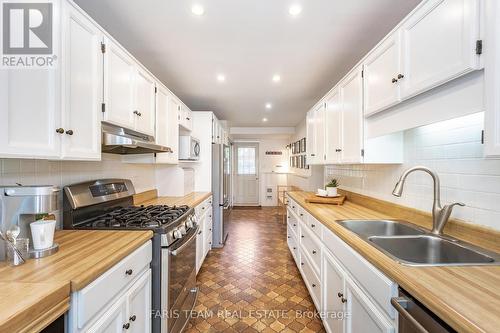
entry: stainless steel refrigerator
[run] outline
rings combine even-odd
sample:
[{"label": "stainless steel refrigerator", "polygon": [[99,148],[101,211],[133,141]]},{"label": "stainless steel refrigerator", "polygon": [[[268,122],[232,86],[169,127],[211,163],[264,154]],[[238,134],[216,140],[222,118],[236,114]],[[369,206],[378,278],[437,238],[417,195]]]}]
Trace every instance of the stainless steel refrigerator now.
[{"label": "stainless steel refrigerator", "polygon": [[212,186],[214,215],[213,226],[213,247],[223,247],[228,236],[228,225],[232,208],[231,181],[232,165],[231,146],[222,144],[212,144]]}]

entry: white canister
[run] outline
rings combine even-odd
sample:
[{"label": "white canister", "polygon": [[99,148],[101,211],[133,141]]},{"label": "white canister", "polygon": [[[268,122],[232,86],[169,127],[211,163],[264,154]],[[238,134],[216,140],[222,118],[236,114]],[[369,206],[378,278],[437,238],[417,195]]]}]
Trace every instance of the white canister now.
[{"label": "white canister", "polygon": [[338,187],[328,187],[326,188],[327,192],[327,195],[330,197],[334,197],[338,195],[337,188]]},{"label": "white canister", "polygon": [[51,247],[53,244],[56,221],[54,220],[39,220],[31,223],[30,225],[33,243],[33,248],[36,250],[46,249]]}]

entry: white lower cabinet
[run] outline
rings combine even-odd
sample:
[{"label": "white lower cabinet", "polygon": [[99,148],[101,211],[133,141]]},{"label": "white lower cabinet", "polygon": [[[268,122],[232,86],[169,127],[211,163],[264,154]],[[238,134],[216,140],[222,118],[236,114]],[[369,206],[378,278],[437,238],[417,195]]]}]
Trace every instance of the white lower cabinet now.
[{"label": "white lower cabinet", "polygon": [[212,248],[213,226],[212,218],[213,214],[212,203],[212,197],[210,197],[195,207],[195,214],[198,218],[197,219],[199,227],[198,233],[196,237],[196,273],[198,273],[207,255]]},{"label": "white lower cabinet", "polygon": [[[359,333],[363,332],[378,333],[395,333],[397,329],[397,317],[390,303],[391,298],[397,296],[397,284],[386,276],[308,213],[299,215],[290,209],[288,211],[287,240],[290,250],[297,263],[302,276],[316,307],[321,313],[325,329],[330,333]],[[305,212],[304,208],[289,198],[289,202],[294,202],[297,212]],[[299,235],[295,235],[293,228],[294,223],[299,223]],[[299,251],[295,250],[298,244]]]},{"label": "white lower cabinet", "polygon": [[152,258],[152,249],[151,240],[143,245],[84,288],[71,294],[71,304],[67,319],[66,331],[71,333],[88,332],[124,332],[122,331],[147,333],[151,331],[151,292],[152,292],[150,263]]}]

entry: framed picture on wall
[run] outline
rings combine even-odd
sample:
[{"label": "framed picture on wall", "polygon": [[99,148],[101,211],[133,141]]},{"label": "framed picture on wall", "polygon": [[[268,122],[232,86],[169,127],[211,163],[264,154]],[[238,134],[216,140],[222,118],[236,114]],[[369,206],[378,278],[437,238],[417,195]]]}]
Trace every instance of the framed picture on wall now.
[{"label": "framed picture on wall", "polygon": [[300,142],[301,153],[305,153],[306,151],[306,139],[305,137],[301,139]]}]

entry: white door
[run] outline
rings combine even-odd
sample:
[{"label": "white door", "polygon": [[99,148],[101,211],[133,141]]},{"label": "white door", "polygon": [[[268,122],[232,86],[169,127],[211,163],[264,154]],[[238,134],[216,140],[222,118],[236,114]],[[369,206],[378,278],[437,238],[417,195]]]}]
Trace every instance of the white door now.
[{"label": "white door", "polygon": [[326,99],[325,118],[325,157],[326,155],[325,164],[334,164],[340,162],[341,142],[341,133],[342,129],[341,124],[341,101],[339,89],[335,89]]},{"label": "white door", "polygon": [[235,205],[259,205],[259,175],[258,156],[259,152],[258,147],[258,143],[237,143],[235,149],[235,187]]},{"label": "white door", "polygon": [[134,113],[135,108],[134,99],[135,93],[134,82],[136,74],[136,66],[135,62],[120,46],[115,44],[110,40],[105,40],[106,49],[104,59],[104,93],[106,108],[104,115],[104,120],[130,129],[134,129],[136,116]]},{"label": "white door", "polygon": [[134,111],[136,124],[135,129],[139,132],[155,136],[155,81],[153,77],[145,71],[140,68],[137,68],[136,79],[135,77],[136,98],[135,102],[136,106]]},{"label": "white door", "polygon": [[101,104],[103,100],[103,56],[100,45],[103,41],[103,33],[94,24],[71,5],[67,5],[64,17],[63,42],[63,65],[64,69],[63,94],[63,127],[65,131],[62,147],[62,158],[73,159],[90,159],[99,160],[101,156],[101,119],[102,115]]},{"label": "white door", "polygon": [[144,333],[151,332],[151,270],[148,270],[131,288],[127,296],[128,302],[128,307],[126,323],[130,325],[126,332],[139,333]]},{"label": "white door", "polygon": [[343,316],[344,312],[344,304],[343,299],[345,302],[344,287],[344,275],[343,271],[332,256],[327,251],[323,251],[322,264],[323,265],[322,270],[323,274],[322,279],[322,311],[325,316],[324,325],[326,329],[329,333],[340,333],[344,332],[344,320]]},{"label": "white door", "polygon": [[364,101],[365,105],[364,112],[365,116],[373,114],[397,103],[400,99],[400,87],[398,83],[398,74],[401,73],[400,66],[400,35],[399,31],[391,35],[369,55],[363,64],[364,74]]},{"label": "white door", "polygon": [[156,136],[155,136],[157,144],[169,147],[174,151],[171,153],[160,153],[156,155],[156,163],[164,163],[173,164],[177,163],[178,128],[177,107],[172,102],[172,97],[166,88],[158,84],[158,89],[156,95]]},{"label": "white door", "polygon": [[362,162],[363,132],[362,85],[361,67],[358,67],[340,83],[340,87],[342,110],[342,127],[341,136],[342,138],[341,163],[357,163]]},{"label": "white door", "polygon": [[346,311],[349,315],[345,321],[345,333],[351,333],[367,332],[374,333],[394,333],[395,329],[393,325],[371,302],[355,284],[354,282],[349,279],[345,279],[345,287],[346,295],[344,296],[346,300]]},{"label": "white door", "polygon": [[128,322],[126,316],[126,308],[127,306],[125,297],[121,297],[94,325],[88,329],[87,333],[123,333],[125,330],[125,326]]},{"label": "white door", "polygon": [[26,157],[59,158],[61,140],[64,134],[60,114],[60,105],[58,101],[58,95],[59,73],[58,69],[25,69],[13,70],[1,69],[0,77],[0,157]]},{"label": "white door", "polygon": [[478,68],[479,64],[479,56],[475,53],[476,41],[479,37],[479,5],[477,0],[430,0],[409,18],[402,28],[402,50],[403,68],[401,74],[405,76],[400,80],[403,97],[408,97],[419,93],[443,83],[465,73]]}]

